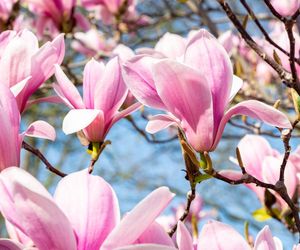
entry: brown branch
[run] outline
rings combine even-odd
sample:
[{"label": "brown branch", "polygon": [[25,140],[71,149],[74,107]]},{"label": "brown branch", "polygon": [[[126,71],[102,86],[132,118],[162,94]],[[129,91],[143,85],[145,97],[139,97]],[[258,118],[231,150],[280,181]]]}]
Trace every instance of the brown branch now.
[{"label": "brown branch", "polygon": [[252,38],[249,34],[244,28],[242,24],[236,16],[228,4],[225,0],[217,0],[227,15],[228,17],[237,29],[245,41],[256,53],[259,56],[275,70],[283,81],[283,82],[286,86],[290,88],[294,88],[297,92],[299,95],[300,93],[300,86],[294,84],[294,80],[292,74],[284,69],[284,68],[275,61],[272,57],[268,56]]},{"label": "brown branch", "polygon": [[52,172],[61,177],[64,177],[68,175],[64,173],[57,169],[53,166],[51,164],[41,152],[37,149],[33,147],[24,141],[22,143],[22,147],[26,150],[30,152],[40,159],[46,166],[47,169]]},{"label": "brown branch", "polygon": [[[250,7],[247,3],[246,0],[240,0],[240,1],[245,8],[252,19],[256,25],[262,33],[267,41],[272,45],[283,53],[288,56],[290,56],[290,53],[285,50],[280,46],[272,40],[268,33],[261,24],[257,17]],[[295,58],[295,62],[296,60],[299,65],[300,63],[300,62],[299,58]]]}]

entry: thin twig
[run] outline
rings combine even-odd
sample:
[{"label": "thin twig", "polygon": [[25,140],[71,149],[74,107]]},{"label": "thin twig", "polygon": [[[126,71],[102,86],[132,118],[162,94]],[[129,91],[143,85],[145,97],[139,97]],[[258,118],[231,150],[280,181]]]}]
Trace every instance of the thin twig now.
[{"label": "thin twig", "polygon": [[52,172],[61,177],[64,177],[68,175],[64,173],[57,169],[53,166],[51,164],[41,152],[37,149],[33,147],[24,141],[22,143],[22,147],[26,150],[30,152],[36,156],[45,164],[47,169]]}]

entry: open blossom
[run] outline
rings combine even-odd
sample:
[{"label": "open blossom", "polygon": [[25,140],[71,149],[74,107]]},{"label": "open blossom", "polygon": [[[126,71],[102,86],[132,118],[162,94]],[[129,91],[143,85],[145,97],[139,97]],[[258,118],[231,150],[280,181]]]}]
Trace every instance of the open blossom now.
[{"label": "open blossom", "polygon": [[[255,240],[254,247],[250,247],[246,240],[237,232],[230,226],[220,222],[216,221],[211,221],[204,225],[200,233],[197,245],[197,250],[231,250],[235,249],[242,250],[252,250],[250,249],[259,250],[284,250],[281,241],[277,237],[273,237],[271,232],[268,226],[265,226],[257,235]],[[183,234],[186,236],[182,238],[181,245],[182,247],[178,249],[192,249],[184,247],[191,245],[192,241],[191,237],[184,233],[184,227],[180,227],[177,234]]]},{"label": "open blossom", "polygon": [[76,88],[63,72],[57,64],[55,73],[58,84],[54,84],[54,88],[57,93],[65,103],[71,110],[64,119],[63,124],[63,131],[68,134],[83,130],[86,137],[90,142],[103,142],[110,128],[119,120],[137,109],[141,106],[138,102],[119,112],[119,110],[126,98],[128,90],[123,81],[119,59],[118,57],[111,59],[105,66],[102,62],[98,62],[93,59],[89,61],[85,67],[83,75],[83,99]]},{"label": "open blossom", "polygon": [[49,21],[53,27],[54,26],[60,31],[68,32],[70,28],[73,24],[71,23],[75,20],[72,20],[73,16],[71,15],[73,14],[76,2],[75,0],[46,0],[48,1],[40,0],[25,0],[29,5],[31,11],[38,15],[38,33],[40,29],[42,31]]},{"label": "open blossom", "polygon": [[225,125],[230,118],[235,115],[247,115],[251,117],[265,122],[271,125],[286,128],[292,128],[288,119],[284,114],[270,106],[255,100],[250,100],[242,102],[238,104],[226,111],[227,107],[242,85],[241,79],[233,76],[233,69],[228,55],[225,50],[211,34],[204,30],[200,30],[198,33],[193,35],[186,46],[184,55],[180,58],[176,60],[162,58],[157,56],[141,55],[136,56],[129,60],[125,63],[124,70],[125,81],[130,90],[137,99],[142,103],[151,107],[167,111],[167,114],[153,116],[147,126],[146,130],[151,133],[155,133],[172,125],[178,125],[185,133],[188,141],[195,150],[200,152],[207,151],[213,151],[220,141]]},{"label": "open blossom", "polygon": [[24,136],[38,137],[53,140],[55,139],[55,131],[52,126],[43,121],[38,121],[34,122],[28,127],[26,131],[20,134],[20,115],[15,98],[10,90],[7,86],[0,84],[0,121],[1,119],[0,128],[0,171],[8,167],[13,166],[20,166],[20,156],[21,146]]},{"label": "open blossom", "polygon": [[281,15],[285,17],[291,16],[297,12],[295,11],[298,11],[300,7],[300,0],[271,0],[271,3],[274,9]]},{"label": "open blossom", "polygon": [[[236,231],[230,226],[220,222],[216,221],[211,221],[205,224],[202,229],[200,233],[199,238],[193,241],[191,236],[189,232],[183,223],[180,220],[177,225],[176,240],[177,247],[168,246],[161,244],[147,244],[126,246],[118,249],[119,250],[177,250],[175,249],[184,250],[252,250],[283,250],[283,246],[281,241],[277,237],[273,237],[271,231],[267,225],[257,234],[253,247],[251,247],[245,239]],[[298,249],[297,246],[293,249]]]},{"label": "open blossom", "polygon": [[92,10],[99,10],[100,17],[103,23],[108,24],[110,24],[114,22],[114,18],[119,15],[121,14],[122,16],[122,21],[132,23],[140,24],[144,24],[149,22],[148,18],[145,16],[139,16],[137,12],[136,11],[136,7],[137,1],[135,0],[82,0],[82,5]]},{"label": "open blossom", "polygon": [[[85,170],[71,174],[61,180],[57,186],[53,199],[41,183],[23,169],[12,167],[1,172],[0,177],[0,209],[4,217],[18,230],[32,240],[31,247],[35,246],[39,250],[46,250],[50,249],[61,250],[110,250],[127,245],[147,243],[160,244],[168,246],[174,246],[172,240],[159,224],[155,222],[156,217],[165,209],[174,196],[167,187],[160,187],[146,197],[121,220],[118,201],[115,193],[110,185],[100,177],[91,175]],[[0,245],[9,243],[17,249],[24,249],[23,242],[19,242],[20,239],[14,238],[0,241]]]},{"label": "open blossom", "polygon": [[20,31],[22,32],[9,31],[1,33],[0,38],[0,67],[1,83],[11,88],[11,89],[16,97],[19,109],[21,113],[25,110],[28,101],[30,97],[47,79],[51,77],[54,72],[54,64],[60,64],[63,59],[65,51],[64,46],[64,40],[63,35],[60,35],[51,42],[48,42],[40,48],[38,46],[38,40],[34,34],[27,30]]},{"label": "open blossom", "polygon": [[[272,148],[266,139],[261,136],[255,135],[245,135],[241,140],[238,145],[238,146],[246,172],[250,174],[259,180],[268,183],[275,184],[279,179],[280,172],[280,168],[283,157],[278,151]],[[285,173],[285,182],[289,196],[292,198],[296,190],[297,184],[296,169],[294,164],[298,159],[297,151],[291,155],[293,160],[289,160],[287,163]],[[254,184],[244,184],[250,189],[255,192],[262,204],[264,204],[265,196],[265,188],[259,187]],[[284,209],[288,206],[284,200],[277,194],[273,193],[277,199],[277,206],[282,209]],[[236,175],[237,178],[239,178],[243,175],[239,172],[235,171],[228,170],[230,171],[223,171],[223,174],[228,174],[228,177]]]}]

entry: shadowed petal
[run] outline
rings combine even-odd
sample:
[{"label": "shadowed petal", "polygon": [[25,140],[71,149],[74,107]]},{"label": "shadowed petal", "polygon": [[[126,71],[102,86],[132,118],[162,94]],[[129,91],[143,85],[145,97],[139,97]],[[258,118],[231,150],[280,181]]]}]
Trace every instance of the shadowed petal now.
[{"label": "shadowed petal", "polygon": [[0,171],[5,168],[11,166],[19,166],[20,158],[20,153],[21,145],[19,139],[20,115],[15,98],[9,88],[3,84],[0,84],[0,132],[1,130],[0,137]]},{"label": "shadowed petal", "polygon": [[152,69],[153,63],[159,59],[143,55],[139,55],[134,57],[126,62],[123,68],[123,74],[125,82],[127,86],[135,97],[136,97],[138,101],[147,106],[159,109],[164,109],[164,105],[157,93],[154,83],[152,73]]},{"label": "shadowed petal", "polygon": [[26,248],[23,245],[16,241],[9,239],[0,238],[0,249],[3,250],[22,250]]}]

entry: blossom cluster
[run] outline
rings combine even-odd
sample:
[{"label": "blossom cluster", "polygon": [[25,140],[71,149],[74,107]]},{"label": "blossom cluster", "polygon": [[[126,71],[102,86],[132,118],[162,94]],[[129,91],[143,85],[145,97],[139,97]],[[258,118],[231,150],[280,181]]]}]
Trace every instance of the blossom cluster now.
[{"label": "blossom cluster", "polygon": [[[0,212],[4,219],[9,238],[0,238],[0,249],[16,250],[20,249],[57,250],[104,250],[123,249],[179,250],[283,249],[283,245],[279,238],[273,236],[269,227],[265,226],[253,240],[242,236],[230,226],[211,219],[198,231],[198,222],[205,217],[213,217],[213,213],[202,214],[202,199],[197,195],[184,222],[178,214],[187,212],[179,207],[168,222],[162,214],[175,196],[168,187],[158,187],[121,218],[117,196],[111,185],[101,177],[92,174],[92,168],[71,173],[60,180],[53,195],[32,175],[22,168],[21,150],[26,136],[55,140],[56,130],[47,122],[39,120],[32,123],[22,133],[21,126],[23,115],[33,106],[48,102],[66,106],[69,110],[63,119],[62,130],[67,135],[76,133],[91,154],[93,164],[98,160],[111,129],[120,120],[145,107],[156,110],[156,115],[150,116],[145,131],[154,134],[171,126],[178,130],[187,169],[187,176],[192,186],[203,180],[190,179],[188,166],[195,166],[201,177],[211,178],[219,175],[212,168],[209,153],[217,150],[227,123],[234,116],[242,115],[290,134],[295,126],[291,122],[288,115],[271,105],[252,99],[241,101],[236,97],[241,88],[244,92],[251,84],[249,79],[242,80],[243,74],[236,69],[238,55],[243,57],[243,62],[256,67],[256,78],[268,83],[276,74],[269,69],[265,75],[264,61],[253,54],[240,37],[232,33],[225,33],[217,38],[205,29],[193,30],[185,37],[170,33],[163,35],[153,48],[132,49],[114,41],[107,41],[98,30],[93,27],[81,10],[90,11],[105,25],[115,25],[119,29],[153,22],[148,17],[138,15],[135,0],[82,0],[79,7],[75,0],[40,1],[36,0],[10,1],[0,4],[0,77]],[[242,172],[228,169],[221,171],[223,177],[234,182],[250,176],[257,182],[243,183],[256,194],[266,212],[283,221],[290,206],[279,192],[257,185],[257,183],[267,183],[276,186],[281,177],[281,165],[286,156],[273,149],[264,137],[257,135],[245,135],[238,144],[238,159],[231,159],[242,168]],[[298,198],[298,187],[300,183],[300,146],[292,152],[288,148],[284,176],[284,195]],[[65,58],[69,47],[88,57],[82,73],[82,89],[75,86]],[[300,1],[270,1],[276,12],[286,18],[293,16],[299,9]],[[11,14],[22,3],[36,16],[30,23],[22,22],[22,15],[11,21]],[[271,35],[284,48],[288,50],[289,39],[280,26],[275,25]],[[278,49],[275,54],[281,58],[281,66],[288,71],[292,71],[289,57]],[[41,98],[36,97],[37,92],[46,85],[48,91],[56,94]],[[299,51],[300,37],[295,32],[295,48]],[[48,35],[49,41],[40,46],[39,41]],[[33,25],[35,32],[25,29]],[[72,35],[71,43],[65,39]],[[294,250],[300,249],[300,245],[295,245]],[[270,55],[274,52],[266,49]],[[176,234],[172,234],[175,225]],[[297,75],[300,69],[297,65]]]}]

